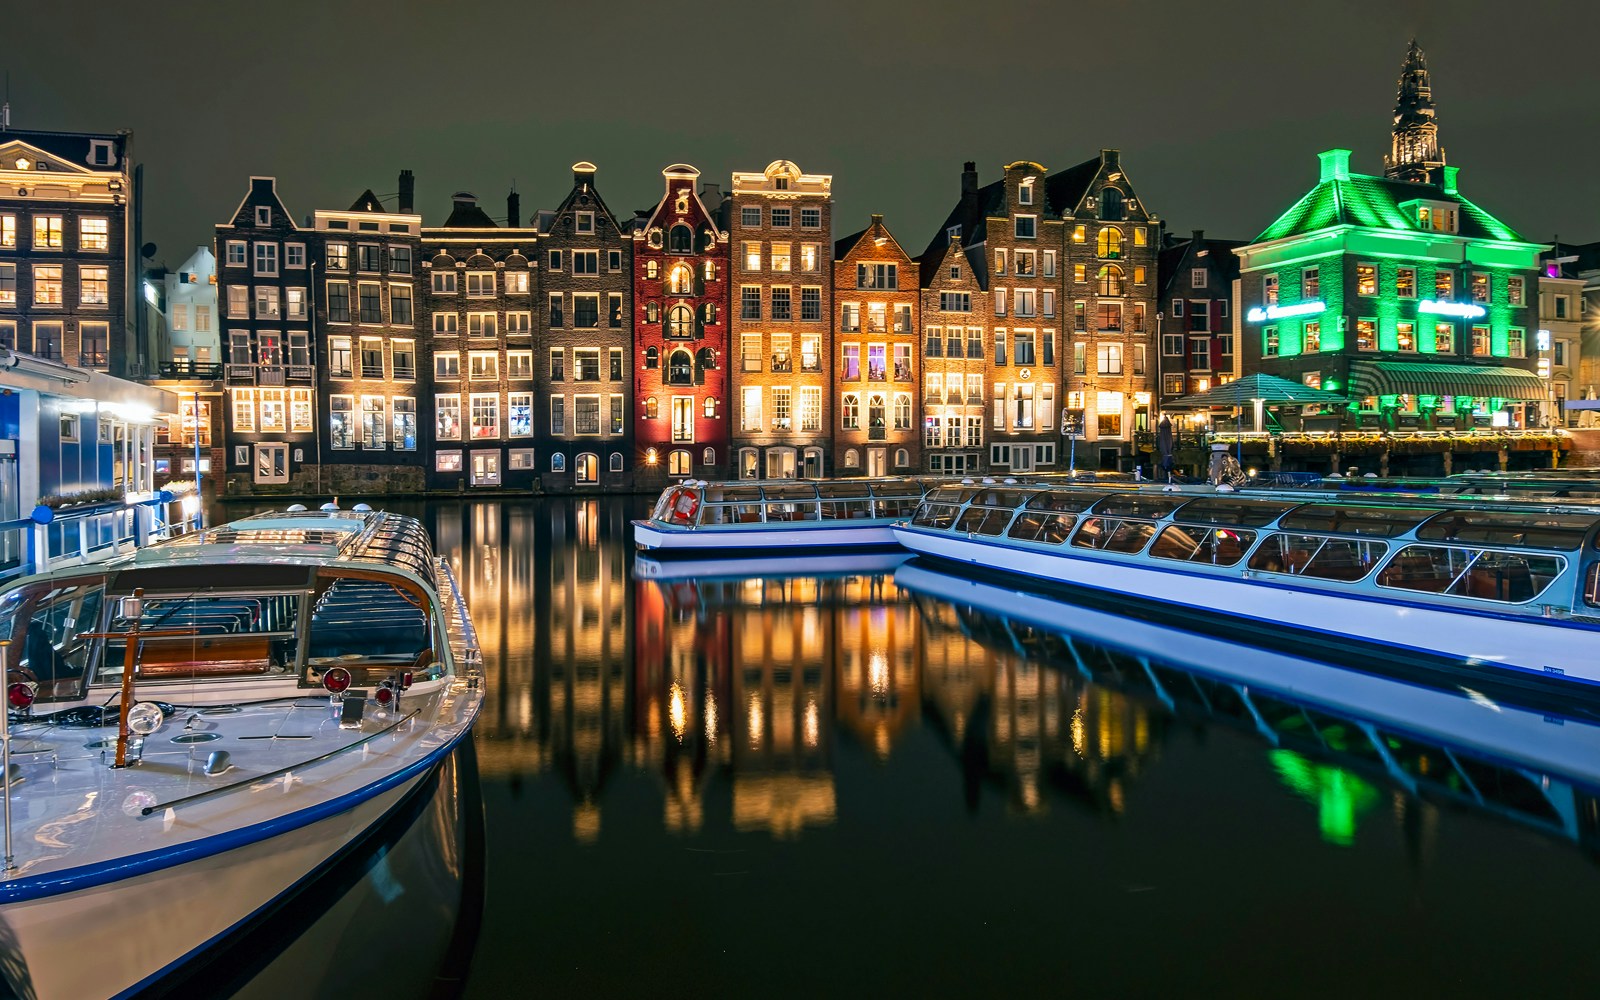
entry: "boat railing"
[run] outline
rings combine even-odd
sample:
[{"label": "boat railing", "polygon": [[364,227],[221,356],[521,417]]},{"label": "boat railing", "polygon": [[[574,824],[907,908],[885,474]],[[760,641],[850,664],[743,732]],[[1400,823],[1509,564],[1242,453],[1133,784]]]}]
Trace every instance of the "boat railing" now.
[{"label": "boat railing", "polygon": [[167,505],[180,501],[164,491],[136,501],[118,500],[60,508],[36,507],[29,517],[0,522],[0,579],[44,572],[54,568],[96,562],[133,552],[137,548],[187,531],[186,518],[169,518]]}]

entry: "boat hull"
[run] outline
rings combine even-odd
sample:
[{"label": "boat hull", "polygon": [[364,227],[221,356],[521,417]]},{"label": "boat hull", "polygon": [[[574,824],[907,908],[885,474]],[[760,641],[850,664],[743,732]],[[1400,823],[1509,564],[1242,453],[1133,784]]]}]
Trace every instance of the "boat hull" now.
[{"label": "boat hull", "polygon": [[634,520],[633,525],[636,548],[650,551],[707,553],[732,551],[753,552],[826,548],[835,550],[850,548],[890,547],[898,545],[890,522],[884,521],[861,525],[847,523],[839,526],[821,524],[811,527],[761,525],[726,527],[670,528],[647,520]]},{"label": "boat hull", "polygon": [[1000,545],[943,532],[898,525],[894,531],[901,544],[912,552],[950,562],[1124,595],[1137,601],[1300,630],[1312,641],[1318,635],[1428,655],[1455,658],[1474,668],[1488,668],[1512,678],[1575,681],[1593,693],[1600,692],[1600,629],[1583,623],[1492,613],[1479,614],[1356,594],[1337,594],[1258,578],[1203,576],[1137,562],[1074,557],[1065,550],[1059,553]]}]

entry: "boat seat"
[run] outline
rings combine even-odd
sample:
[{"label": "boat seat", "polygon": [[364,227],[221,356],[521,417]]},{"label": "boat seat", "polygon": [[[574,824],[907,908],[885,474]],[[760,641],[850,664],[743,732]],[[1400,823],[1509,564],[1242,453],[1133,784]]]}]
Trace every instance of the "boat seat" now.
[{"label": "boat seat", "polygon": [[[267,635],[231,634],[223,636],[199,637],[194,643],[178,639],[146,643],[140,655],[139,676],[149,679],[171,677],[245,675],[267,673],[272,667],[271,640]],[[122,653],[120,649],[113,653],[108,650],[108,663],[120,664]]]},{"label": "boat seat", "polygon": [[1531,576],[1526,565],[1510,565],[1497,567],[1476,567],[1467,574],[1465,591],[1468,596],[1493,600],[1518,603],[1532,599],[1536,592]]}]

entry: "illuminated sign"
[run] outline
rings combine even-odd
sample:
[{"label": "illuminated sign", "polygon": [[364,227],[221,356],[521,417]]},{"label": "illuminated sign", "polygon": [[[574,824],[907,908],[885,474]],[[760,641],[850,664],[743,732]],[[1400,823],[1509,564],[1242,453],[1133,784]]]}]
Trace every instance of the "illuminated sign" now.
[{"label": "illuminated sign", "polygon": [[1551,335],[1549,330],[1541,329],[1536,332],[1536,349],[1542,351],[1546,351],[1551,349]]},{"label": "illuminated sign", "polygon": [[1287,305],[1271,305],[1264,308],[1256,307],[1248,310],[1247,319],[1251,322],[1260,322],[1323,313],[1326,309],[1325,304],[1319,300]]},{"label": "illuminated sign", "polygon": [[1425,299],[1418,304],[1418,312],[1461,318],[1471,319],[1482,318],[1488,313],[1483,306],[1474,304],[1432,300]]}]

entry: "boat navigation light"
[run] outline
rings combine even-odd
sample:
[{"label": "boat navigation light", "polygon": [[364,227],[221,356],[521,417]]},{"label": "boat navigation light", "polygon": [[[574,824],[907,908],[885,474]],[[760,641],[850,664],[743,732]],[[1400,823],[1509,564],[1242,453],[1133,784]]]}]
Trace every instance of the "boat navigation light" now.
[{"label": "boat navigation light", "polygon": [[7,703],[11,709],[26,710],[32,706],[36,697],[36,687],[32,682],[18,681],[9,685],[7,692]]},{"label": "boat navigation light", "polygon": [[344,667],[332,667],[324,673],[322,680],[324,688],[332,694],[337,695],[348,689],[352,681],[352,674]]},{"label": "boat navigation light", "polygon": [[294,513],[305,512],[308,508],[303,504],[296,503],[291,505],[287,508],[287,512]]},{"label": "boat navigation light", "polygon": [[402,690],[410,689],[414,682],[414,675],[412,671],[406,671],[401,673],[400,678],[400,686]]},{"label": "boat navigation light", "polygon": [[386,680],[379,685],[374,694],[374,698],[378,702],[380,706],[388,706],[393,702],[395,695],[395,690],[392,681]]},{"label": "boat navigation light", "polygon": [[352,511],[359,513],[365,513],[370,512],[374,509],[369,504],[363,503],[359,503],[353,506]]},{"label": "boat navigation light", "polygon": [[138,702],[128,711],[127,724],[130,731],[139,736],[147,736],[161,727],[165,720],[165,715],[161,708],[153,702]]},{"label": "boat navigation light", "polygon": [[337,504],[333,502],[328,502],[321,505],[319,509],[324,512],[336,512],[340,509]]},{"label": "boat navigation light", "polygon": [[128,622],[137,621],[142,618],[142,599],[137,596],[125,596],[120,599],[118,614],[121,619]]}]

